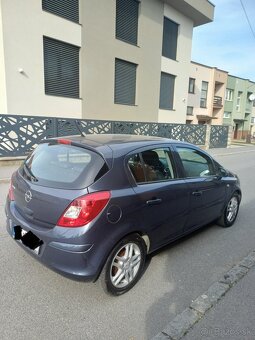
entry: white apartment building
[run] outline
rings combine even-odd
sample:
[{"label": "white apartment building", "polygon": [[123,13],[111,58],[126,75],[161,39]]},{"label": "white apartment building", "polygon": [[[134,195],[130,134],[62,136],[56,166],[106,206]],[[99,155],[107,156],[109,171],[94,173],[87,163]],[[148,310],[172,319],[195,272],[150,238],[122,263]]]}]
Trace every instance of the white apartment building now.
[{"label": "white apartment building", "polygon": [[208,0],[60,0],[0,0],[0,114],[14,114],[96,119],[115,120],[168,122],[185,123],[186,116],[193,27],[213,21],[214,7]]}]

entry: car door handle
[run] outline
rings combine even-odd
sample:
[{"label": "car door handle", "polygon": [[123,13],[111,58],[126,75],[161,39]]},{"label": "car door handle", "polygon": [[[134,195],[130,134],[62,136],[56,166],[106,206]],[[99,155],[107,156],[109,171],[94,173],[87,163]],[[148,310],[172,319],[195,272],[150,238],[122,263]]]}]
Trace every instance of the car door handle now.
[{"label": "car door handle", "polygon": [[157,205],[162,203],[162,199],[160,198],[156,198],[154,199],[153,199],[146,201],[146,204],[149,205]]},{"label": "car door handle", "polygon": [[202,196],[202,191],[194,191],[193,193],[192,191],[192,195],[198,197],[198,196]]}]

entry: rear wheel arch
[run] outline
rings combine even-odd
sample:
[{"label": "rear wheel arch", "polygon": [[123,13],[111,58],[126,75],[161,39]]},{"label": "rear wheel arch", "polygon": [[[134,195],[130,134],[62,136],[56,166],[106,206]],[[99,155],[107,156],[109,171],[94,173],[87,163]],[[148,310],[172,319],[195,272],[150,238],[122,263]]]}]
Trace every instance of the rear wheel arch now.
[{"label": "rear wheel arch", "polygon": [[241,202],[242,196],[242,195],[240,190],[236,190],[232,195],[232,197],[235,193],[236,194],[239,196],[239,204]]},{"label": "rear wheel arch", "polygon": [[146,245],[147,251],[147,255],[149,253],[150,249],[150,245],[151,245],[149,237],[147,234],[142,234],[140,235],[144,241]]},{"label": "rear wheel arch", "polygon": [[150,239],[148,235],[147,234],[140,231],[134,231],[132,232],[127,234],[120,239],[116,244],[120,242],[123,239],[129,236],[137,234],[141,239],[143,239],[144,242],[146,246],[147,254],[149,253],[151,245]]},{"label": "rear wheel arch", "polygon": [[113,250],[116,246],[119,243],[124,239],[127,237],[134,235],[136,235],[140,237],[143,241],[145,245],[146,249],[146,255],[148,254],[150,249],[151,243],[148,235],[140,231],[132,231],[132,232],[122,235],[121,236],[111,247],[105,255],[100,267],[100,269],[94,281],[98,280],[104,267],[106,262]]},{"label": "rear wheel arch", "polygon": [[238,189],[230,195],[226,205],[225,205],[221,215],[216,222],[219,225],[226,228],[231,227],[234,223],[238,214],[240,204],[241,200],[241,193]]},{"label": "rear wheel arch", "polygon": [[[98,278],[104,290],[108,293],[115,295],[120,295],[124,293],[133,287],[137,282],[143,274],[145,261],[148,251],[149,243],[149,239],[147,235],[142,235],[138,232],[132,232],[122,237],[113,247],[106,258],[104,262]],[[129,254],[129,249],[126,253],[127,248],[131,246],[138,255],[131,252],[132,254],[128,260],[132,262],[132,258],[136,256],[140,257],[138,268],[134,271],[133,267],[130,267],[133,273],[130,281],[122,287],[116,286],[114,284],[114,276],[118,275],[112,271],[117,271],[116,267],[121,268],[115,265],[115,263],[120,261],[121,266],[124,265],[125,259],[125,254]],[[125,270],[124,267],[120,270]],[[121,252],[125,252],[122,255]],[[124,259],[123,263],[122,256]]]}]

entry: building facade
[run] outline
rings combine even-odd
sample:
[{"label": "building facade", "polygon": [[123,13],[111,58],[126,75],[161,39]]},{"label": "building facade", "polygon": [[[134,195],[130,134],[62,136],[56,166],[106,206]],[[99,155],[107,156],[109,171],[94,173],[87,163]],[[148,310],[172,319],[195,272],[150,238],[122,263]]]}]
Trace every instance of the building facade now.
[{"label": "building facade", "polygon": [[0,113],[13,114],[99,119],[171,122],[186,123],[187,94],[193,27],[213,21],[214,7],[208,0],[92,0],[67,0],[58,2],[53,0],[36,1],[32,0],[0,0]]},{"label": "building facade", "polygon": [[251,136],[253,141],[255,141],[255,100],[253,100],[252,114],[251,121]]},{"label": "building facade", "polygon": [[214,67],[211,67],[194,62],[191,62],[190,67],[190,73],[188,91],[188,97],[186,119],[186,123],[197,124],[222,125],[224,110],[224,99],[228,76],[228,72],[220,70]]},{"label": "building facade", "polygon": [[255,139],[255,99],[253,102],[252,114],[251,123],[251,135],[253,142]]},{"label": "building facade", "polygon": [[255,83],[248,80],[229,75],[227,85],[225,97],[224,114],[223,124],[231,126],[233,131],[233,138],[238,140],[245,139],[251,134],[252,122],[253,98],[252,96],[255,91]]}]

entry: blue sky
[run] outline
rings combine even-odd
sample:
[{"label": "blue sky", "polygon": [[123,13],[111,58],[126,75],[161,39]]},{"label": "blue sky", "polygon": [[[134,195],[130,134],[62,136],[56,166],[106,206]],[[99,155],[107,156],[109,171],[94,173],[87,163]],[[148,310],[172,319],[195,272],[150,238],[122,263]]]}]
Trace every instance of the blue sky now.
[{"label": "blue sky", "polygon": [[[195,27],[193,35],[192,60],[203,64],[221,69],[229,72],[229,74],[255,81],[255,37],[250,28],[241,4],[241,0],[210,0],[215,5],[214,22],[197,27]],[[255,0],[242,0],[254,32],[255,32]]]}]

